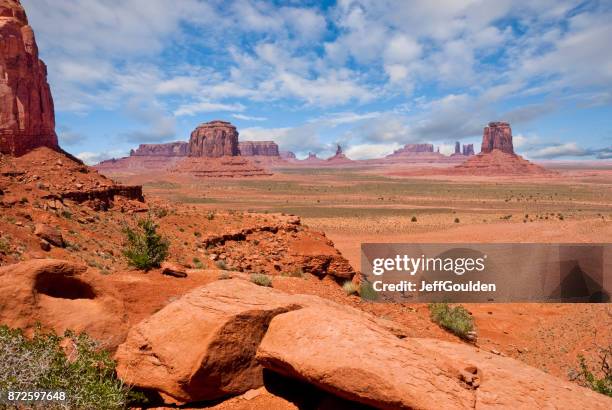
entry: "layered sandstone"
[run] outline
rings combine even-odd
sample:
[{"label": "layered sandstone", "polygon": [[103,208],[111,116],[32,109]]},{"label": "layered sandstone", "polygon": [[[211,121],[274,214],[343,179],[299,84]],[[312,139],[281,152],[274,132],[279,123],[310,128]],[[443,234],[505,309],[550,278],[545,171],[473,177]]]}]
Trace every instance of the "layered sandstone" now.
[{"label": "layered sandstone", "polygon": [[59,149],[55,126],[53,101],[47,79],[47,67],[38,57],[38,50],[33,31],[29,24],[24,10],[18,0],[0,0],[0,152],[20,156],[34,148],[44,146]]},{"label": "layered sandstone", "polygon": [[509,123],[505,122],[491,122],[484,129],[482,144],[481,149],[481,153],[489,153],[496,149],[507,154],[514,154],[513,142],[512,141],[512,131]]},{"label": "layered sandstone", "polygon": [[239,143],[239,151],[241,156],[262,156],[279,157],[279,147],[275,142],[271,141],[243,141]]},{"label": "layered sandstone", "polygon": [[284,159],[291,160],[296,159],[296,154],[291,151],[280,151],[279,154],[282,159]]},{"label": "layered sandstone", "polygon": [[203,157],[216,158],[226,156],[238,156],[240,153],[238,143],[238,133],[236,127],[228,122],[217,120],[199,125],[191,134],[189,144],[189,156],[194,157]]},{"label": "layered sandstone", "polygon": [[418,154],[425,153],[434,153],[434,148],[433,144],[406,144],[404,147],[394,151],[392,154],[387,155],[387,158],[391,158],[399,156]]},{"label": "layered sandstone", "polygon": [[188,156],[189,152],[189,143],[180,141],[161,144],[140,144],[138,148],[130,151],[130,156],[151,156],[174,157]]}]

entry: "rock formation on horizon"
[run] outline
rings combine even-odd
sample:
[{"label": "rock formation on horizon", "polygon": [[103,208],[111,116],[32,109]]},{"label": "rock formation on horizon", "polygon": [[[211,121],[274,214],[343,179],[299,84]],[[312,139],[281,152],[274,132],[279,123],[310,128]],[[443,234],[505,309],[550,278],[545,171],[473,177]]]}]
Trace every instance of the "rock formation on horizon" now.
[{"label": "rock formation on horizon", "polygon": [[326,160],[329,161],[335,161],[333,162],[343,161],[347,162],[352,160],[347,157],[346,156],[343,152],[342,147],[338,144],[337,143],[337,148],[334,156],[331,157]]},{"label": "rock formation on horizon", "polygon": [[242,141],[238,143],[239,147],[239,151],[241,156],[262,156],[279,157],[279,147],[275,142],[271,141]]},{"label": "rock formation on horizon", "polygon": [[482,144],[481,149],[481,153],[489,153],[496,149],[509,154],[514,154],[514,151],[512,139],[512,133],[510,125],[508,122],[498,121],[500,122],[491,122],[484,129]]},{"label": "rock formation on horizon", "polygon": [[484,129],[483,133],[482,150],[478,155],[471,156],[468,160],[452,169],[453,174],[458,173],[487,176],[488,175],[532,175],[536,174],[541,175],[551,174],[552,172],[523,158],[515,153],[513,148],[511,127],[508,122],[490,122]]},{"label": "rock formation on horizon", "polygon": [[140,144],[138,148],[130,151],[130,156],[157,156],[168,157],[187,156],[189,153],[189,143],[181,141],[159,144]]},{"label": "rock formation on horizon", "polygon": [[296,159],[296,154],[291,151],[280,151],[279,154],[282,159],[293,160],[291,159]]},{"label": "rock formation on horizon", "polygon": [[43,146],[58,150],[59,146],[55,129],[54,106],[48,82],[46,65],[38,58],[38,50],[33,31],[27,20],[26,14],[19,0],[0,0],[0,153],[10,154],[20,156],[35,148]]},{"label": "rock formation on horizon", "polygon": [[474,148],[473,144],[464,144],[462,148],[462,154],[465,156],[470,156],[475,155]]},{"label": "rock formation on horizon", "polygon": [[238,143],[238,133],[236,127],[227,121],[215,120],[199,125],[191,134],[189,144],[189,156],[194,157],[207,157],[238,156],[240,153]]},{"label": "rock formation on horizon", "polygon": [[425,143],[426,144],[407,144],[402,148],[396,150],[391,154],[387,155],[387,158],[406,155],[420,154],[425,153],[434,153],[434,148],[433,144],[429,144]]},{"label": "rock formation on horizon", "polygon": [[461,146],[459,141],[456,141],[455,146],[454,156],[455,155],[461,155]]}]

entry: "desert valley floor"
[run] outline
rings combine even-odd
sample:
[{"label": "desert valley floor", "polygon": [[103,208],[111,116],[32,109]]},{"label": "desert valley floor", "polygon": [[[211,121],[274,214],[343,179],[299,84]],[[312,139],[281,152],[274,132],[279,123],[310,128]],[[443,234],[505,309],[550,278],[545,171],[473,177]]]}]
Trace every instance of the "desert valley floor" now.
[{"label": "desert valley floor", "polygon": [[[186,174],[167,174],[118,172],[108,175],[125,184],[142,184],[146,196],[188,205],[202,214],[211,211],[228,211],[294,214],[300,216],[304,225],[326,234],[357,271],[360,266],[360,246],[362,242],[577,242],[609,242],[612,237],[612,167],[567,168],[559,163],[554,176],[536,177],[416,176],[413,168],[307,167],[276,168],[273,176],[223,179],[193,177]],[[474,314],[481,347],[516,358],[562,378],[569,378],[576,366],[578,353],[593,358],[598,347],[612,344],[612,309],[609,304],[594,305],[588,304],[475,304],[466,306]],[[426,305],[391,305],[366,303],[353,296],[348,298],[335,286],[320,287],[309,281],[296,281],[288,278],[277,284],[301,292],[321,294],[409,325],[415,336],[430,336],[455,339],[430,322]]]}]

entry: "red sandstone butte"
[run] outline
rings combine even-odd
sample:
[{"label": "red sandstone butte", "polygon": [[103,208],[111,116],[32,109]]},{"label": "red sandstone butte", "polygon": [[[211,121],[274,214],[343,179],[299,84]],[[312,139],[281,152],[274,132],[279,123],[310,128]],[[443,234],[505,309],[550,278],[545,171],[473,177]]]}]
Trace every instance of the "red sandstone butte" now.
[{"label": "red sandstone butte", "polygon": [[186,142],[179,141],[175,142],[159,144],[140,144],[138,148],[130,151],[130,156],[157,156],[168,157],[187,156],[189,153],[189,144]]},{"label": "red sandstone butte", "polygon": [[279,147],[275,142],[271,141],[243,141],[239,143],[239,151],[241,156],[264,156],[279,157]]},{"label": "red sandstone butte", "polygon": [[47,79],[47,67],[38,57],[38,50],[33,31],[29,24],[24,10],[18,0],[0,0],[0,153],[10,154],[20,156],[34,148],[44,146],[59,149],[55,126],[53,101]]},{"label": "red sandstone butte", "polygon": [[235,126],[228,122],[217,120],[199,125],[191,134],[189,144],[189,156],[194,157],[209,157],[238,156],[240,152],[238,145],[238,133]]},{"label": "red sandstone butte", "polygon": [[482,144],[481,149],[481,153],[489,153],[496,149],[509,154],[514,154],[512,139],[512,133],[509,122],[491,122],[484,129]]}]

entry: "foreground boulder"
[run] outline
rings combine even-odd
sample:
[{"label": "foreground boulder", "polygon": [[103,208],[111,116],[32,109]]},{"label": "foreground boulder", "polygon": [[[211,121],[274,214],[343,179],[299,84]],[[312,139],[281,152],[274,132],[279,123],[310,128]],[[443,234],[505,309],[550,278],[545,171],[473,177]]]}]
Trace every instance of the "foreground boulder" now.
[{"label": "foreground boulder", "polygon": [[255,360],[255,353],[269,323],[274,316],[300,307],[291,296],[272,290],[263,288],[242,280],[222,280],[192,291],[131,329],[125,343],[120,346],[116,355],[118,376],[127,383],[141,388],[157,390],[166,401],[181,403],[216,399],[224,396],[242,393],[263,384],[262,370]]},{"label": "foreground boulder", "polygon": [[55,149],[59,149],[57,136],[55,132],[54,106],[49,86],[47,82],[47,70],[45,64],[38,58],[38,49],[32,28],[29,24],[24,10],[19,0],[0,0],[0,152],[20,156],[34,148],[44,146]]},{"label": "foreground boulder", "polygon": [[39,323],[44,327],[52,329],[60,335],[66,330],[85,333],[102,342],[105,347],[113,348],[123,340],[127,331],[127,325],[123,316],[123,305],[113,293],[96,274],[89,272],[86,267],[62,260],[44,259],[36,259],[0,268],[0,323],[17,328],[32,329]]},{"label": "foreground boulder", "polygon": [[468,344],[413,338],[398,339],[371,322],[338,309],[308,307],[275,317],[258,349],[257,358],[264,367],[282,375],[307,382],[342,398],[383,409],[476,409],[493,408],[531,409],[541,408],[570,409],[584,408],[595,409],[612,408],[612,399],[566,381],[561,380],[516,360],[477,349]]}]

